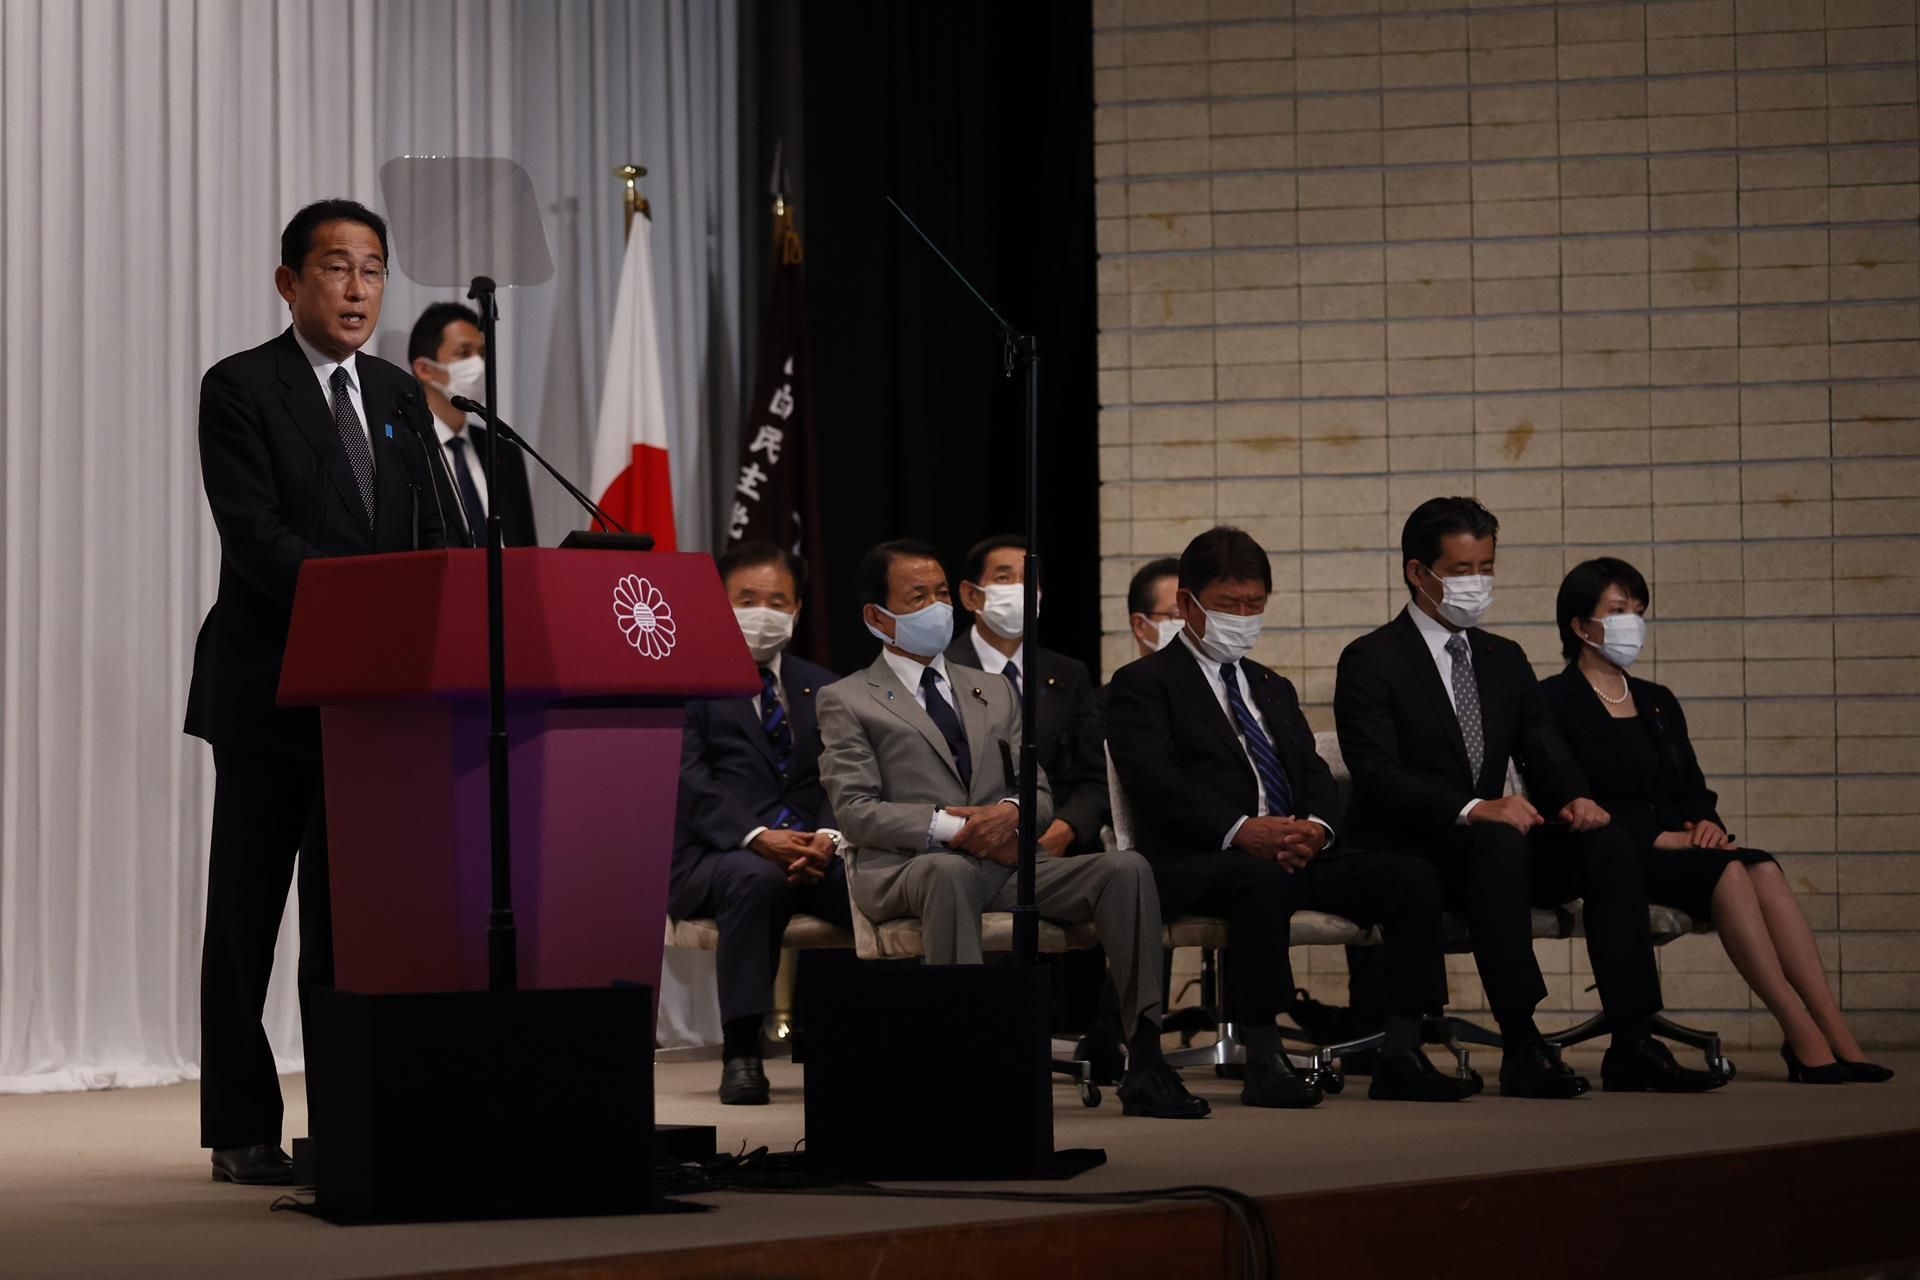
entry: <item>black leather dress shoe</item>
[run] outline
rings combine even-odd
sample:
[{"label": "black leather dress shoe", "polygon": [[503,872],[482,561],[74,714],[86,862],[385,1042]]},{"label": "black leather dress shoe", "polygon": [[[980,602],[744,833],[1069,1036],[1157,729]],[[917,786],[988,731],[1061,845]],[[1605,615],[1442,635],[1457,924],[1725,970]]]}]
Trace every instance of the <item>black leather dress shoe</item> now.
[{"label": "black leather dress shoe", "polygon": [[764,1072],[762,1058],[755,1056],[730,1059],[725,1062],[722,1079],[718,1092],[720,1101],[727,1105],[764,1105],[769,1102],[770,1084]]},{"label": "black leather dress shoe", "polygon": [[1323,1099],[1323,1092],[1319,1085],[1310,1083],[1297,1073],[1283,1053],[1275,1052],[1261,1054],[1249,1051],[1241,1099],[1244,1105],[1272,1108],[1304,1109],[1314,1107]]},{"label": "black leather dress shoe", "polygon": [[217,1149],[212,1152],[212,1177],[213,1181],[247,1185],[291,1185],[293,1178],[292,1159],[276,1144],[256,1144],[240,1147]]},{"label": "black leather dress shoe", "polygon": [[1674,1058],[1663,1042],[1652,1036],[1648,1036],[1629,1046],[1613,1045],[1604,1054],[1602,1066],[1602,1086],[1605,1091],[1684,1093],[1701,1093],[1720,1087],[1725,1080],[1706,1071],[1683,1067]]},{"label": "black leather dress shoe", "polygon": [[1126,1062],[1123,1046],[1116,1041],[1090,1035],[1077,1041],[1073,1058],[1089,1062],[1092,1083],[1104,1086],[1121,1084],[1125,1076]]},{"label": "black leather dress shoe", "polygon": [[1176,1071],[1162,1062],[1128,1071],[1118,1087],[1118,1095],[1123,1105],[1123,1115],[1154,1118],[1185,1119],[1205,1118],[1210,1112],[1210,1104],[1187,1090]]},{"label": "black leather dress shoe", "polygon": [[1464,1100],[1476,1091],[1471,1082],[1441,1073],[1419,1049],[1403,1049],[1390,1052],[1382,1051],[1375,1064],[1368,1093],[1370,1099],[1424,1102],[1451,1102]]},{"label": "black leather dress shoe", "polygon": [[1590,1091],[1590,1082],[1557,1061],[1542,1039],[1532,1039],[1518,1045],[1510,1041],[1504,1050],[1500,1073],[1500,1094],[1504,1097],[1562,1100],[1576,1098]]}]

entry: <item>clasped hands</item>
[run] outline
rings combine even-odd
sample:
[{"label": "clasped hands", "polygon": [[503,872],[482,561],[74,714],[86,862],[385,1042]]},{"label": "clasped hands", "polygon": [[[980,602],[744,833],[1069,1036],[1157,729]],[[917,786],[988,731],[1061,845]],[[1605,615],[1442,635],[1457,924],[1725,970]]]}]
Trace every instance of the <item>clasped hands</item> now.
[{"label": "clasped hands", "polygon": [[1328,830],[1318,823],[1303,819],[1275,816],[1246,818],[1234,834],[1231,844],[1256,857],[1276,861],[1292,872],[1304,868],[1325,846]]},{"label": "clasped hands", "polygon": [[[1546,821],[1524,796],[1513,794],[1494,800],[1482,800],[1467,813],[1467,822],[1502,822],[1525,834]],[[1589,832],[1605,827],[1610,823],[1610,815],[1591,799],[1583,797],[1571,801],[1560,810],[1557,817],[1574,832]]]},{"label": "clasped hands", "polygon": [[1681,830],[1661,833],[1654,841],[1654,847],[1671,850],[1693,848],[1734,850],[1738,848],[1723,828],[1713,821],[1704,819],[1699,821],[1687,821]]},{"label": "clasped hands", "polygon": [[790,885],[801,885],[819,882],[836,851],[833,837],[825,831],[808,832],[768,829],[757,835],[749,846],[752,851],[782,868]]},{"label": "clasped hands", "polygon": [[944,812],[964,820],[963,828],[946,844],[949,848],[1009,867],[1017,864],[1018,856],[1019,806],[1006,801],[985,805],[944,806]]}]

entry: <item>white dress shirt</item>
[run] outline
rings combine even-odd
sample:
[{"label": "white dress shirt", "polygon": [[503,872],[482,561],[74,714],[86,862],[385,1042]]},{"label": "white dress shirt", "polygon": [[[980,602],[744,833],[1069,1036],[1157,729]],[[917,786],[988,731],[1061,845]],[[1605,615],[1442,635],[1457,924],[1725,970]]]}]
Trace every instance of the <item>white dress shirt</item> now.
[{"label": "white dress shirt", "polygon": [[318,380],[329,420],[333,418],[334,393],[332,386],[332,378],[335,368],[344,368],[347,372],[347,389],[349,399],[363,432],[367,436],[369,455],[372,456],[371,429],[366,419],[357,367],[357,352],[350,354],[342,361],[336,361],[322,353],[305,339],[295,325],[293,331],[296,341],[309,363]]},{"label": "white dress shirt", "polygon": [[[1188,631],[1183,629],[1178,638],[1198,664],[1229,724],[1233,728],[1251,767],[1253,758],[1232,712],[1220,666],[1200,652]],[[1243,665],[1235,662],[1234,670],[1241,697],[1278,758],[1279,751],[1272,727],[1253,698]],[[1220,846],[1223,850],[1231,847],[1233,839],[1249,816],[1271,816],[1270,802],[1256,768],[1254,772],[1258,797],[1256,813],[1239,818],[1229,829]],[[1323,827],[1327,834],[1326,847],[1331,846],[1335,835],[1330,824],[1316,815],[1308,814],[1307,819]]]},{"label": "white dress shirt", "polygon": [[[453,468],[464,464],[481,500],[482,509],[479,513],[479,520],[469,522],[475,524],[484,523],[490,501],[483,460],[476,455],[475,440],[465,429],[457,433],[450,429],[438,416],[434,414],[434,425],[443,453],[443,459],[453,480],[456,501],[461,501],[460,490]],[[449,443],[457,436],[465,440],[464,446],[457,452]]]},{"label": "white dress shirt", "polygon": [[969,629],[968,634],[981,669],[991,674],[1003,674],[1010,660],[1017,665],[1022,680],[1026,679],[1027,669],[1023,643],[1011,659],[986,640],[976,625]]},{"label": "white dress shirt", "polygon": [[[1458,705],[1454,690],[1452,676],[1453,656],[1445,650],[1447,644],[1455,634],[1464,636],[1465,632],[1453,632],[1411,602],[1405,608],[1430,651],[1447,695],[1458,717]],[[1467,803],[1456,817],[1455,825],[1466,825],[1470,811],[1481,802],[1478,797]],[[1470,669],[1473,665],[1471,645],[1466,647],[1465,656]]]},{"label": "white dress shirt", "polygon": [[[927,709],[931,692],[921,686],[924,671],[931,667],[939,677],[939,687],[957,720],[961,718],[943,655],[937,655],[925,664],[883,648],[882,655],[889,667],[900,681],[913,695],[923,708]],[[941,809],[936,809],[929,827],[926,848],[943,847],[965,827],[965,819]],[[1001,803],[1018,803],[1013,798],[1006,798]]]}]

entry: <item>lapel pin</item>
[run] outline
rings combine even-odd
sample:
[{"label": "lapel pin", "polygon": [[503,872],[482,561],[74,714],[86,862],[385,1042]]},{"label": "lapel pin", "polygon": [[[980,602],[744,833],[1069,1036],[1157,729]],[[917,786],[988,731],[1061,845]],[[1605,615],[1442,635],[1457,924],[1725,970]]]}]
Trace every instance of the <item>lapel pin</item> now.
[{"label": "lapel pin", "polygon": [[973,696],[985,706],[988,702],[984,697],[982,690],[978,687],[974,687],[971,691]]},{"label": "lapel pin", "polygon": [[809,687],[803,687],[801,691],[803,696],[812,696],[813,690]]},{"label": "lapel pin", "polygon": [[1057,678],[1053,677],[1048,677],[1046,681],[1047,686],[1051,687],[1057,685]]},{"label": "lapel pin", "polygon": [[391,439],[394,437],[394,431],[391,423],[387,423],[385,426],[385,434],[386,438]]}]

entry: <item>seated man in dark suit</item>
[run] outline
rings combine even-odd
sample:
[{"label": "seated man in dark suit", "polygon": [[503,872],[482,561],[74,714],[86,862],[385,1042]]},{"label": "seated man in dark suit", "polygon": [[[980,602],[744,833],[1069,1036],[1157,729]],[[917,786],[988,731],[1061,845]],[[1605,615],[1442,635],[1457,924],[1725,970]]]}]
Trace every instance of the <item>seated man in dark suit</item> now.
[{"label": "seated man in dark suit", "polygon": [[1317,1105],[1322,1091],[1295,1074],[1282,1050],[1275,1021],[1293,991],[1289,952],[1290,917],[1298,909],[1320,910],[1383,929],[1388,983],[1386,1040],[1370,1086],[1370,1098],[1457,1102],[1472,1086],[1438,1072],[1420,1049],[1422,1019],[1443,1009],[1446,999],[1439,885],[1430,868],[1412,858],[1347,851],[1323,816],[1336,813],[1337,791],[1288,680],[1246,657],[1257,639],[1272,580],[1268,556],[1246,532],[1222,525],[1196,537],[1179,558],[1179,603],[1186,624],[1175,642],[1118,670],[1109,686],[1108,747],[1136,818],[1138,847],[1153,869],[1168,918],[1200,913],[1228,919],[1231,939],[1225,1011],[1249,1055],[1242,1103],[1272,1108]]},{"label": "seated man in dark suit", "polygon": [[486,351],[477,313],[463,304],[443,300],[427,306],[411,330],[408,351],[410,364],[423,389],[441,454],[434,472],[441,510],[455,545],[485,547],[487,518],[497,501],[504,547],[538,545],[525,459],[519,449],[503,441],[496,461],[498,496],[489,492],[485,475],[489,430],[450,403],[454,395],[484,401]]},{"label": "seated man in dark suit", "polygon": [[670,876],[669,912],[677,918],[713,916],[719,925],[717,965],[724,1041],[720,1100],[728,1104],[765,1104],[770,1094],[761,1059],[761,1023],[773,1007],[773,988],[783,933],[792,914],[802,912],[851,928],[846,882],[831,832],[832,815],[818,775],[820,740],[813,699],[836,676],[785,651],[805,590],[805,562],[767,541],[734,547],[718,557],[717,566],[763,682],[759,696],[694,702],[687,706],[674,856]]},{"label": "seated man in dark suit", "polygon": [[[1503,1096],[1576,1098],[1590,1087],[1549,1052],[1532,1019],[1546,989],[1531,943],[1530,909],[1584,897],[1584,926],[1594,975],[1615,1036],[1602,1066],[1607,1089],[1695,1091],[1713,1087],[1714,1076],[1680,1067],[1648,1028],[1661,1003],[1643,884],[1632,842],[1598,805],[1537,689],[1532,665],[1520,645],[1477,628],[1491,601],[1498,521],[1480,502],[1457,497],[1430,499],[1410,515],[1402,534],[1403,574],[1413,601],[1397,618],[1347,646],[1338,664],[1335,712],[1342,753],[1354,782],[1347,836],[1358,847],[1418,855],[1437,867],[1449,902],[1466,915],[1479,973],[1505,1044],[1500,1076]],[[1528,795],[1504,795],[1509,759],[1519,767]]]},{"label": "seated man in dark suit", "polygon": [[[1071,856],[1101,851],[1101,830],[1110,820],[1101,719],[1090,675],[1081,661],[1046,648],[1028,649],[1025,642],[1024,596],[1025,538],[1004,533],[980,541],[967,554],[960,567],[959,601],[973,622],[946,650],[947,661],[1006,677],[1018,705],[1023,679],[1036,681],[1036,748],[1039,767],[1051,784],[1055,816],[1038,838],[1041,856]],[[1096,1083],[1118,1084],[1123,1076],[1124,1032],[1116,1000],[1106,979],[1105,950],[1098,946],[1056,958],[1063,998],[1056,1009],[1056,1025],[1074,1031],[1092,1030],[1076,1048],[1076,1056],[1089,1061]]]}]

